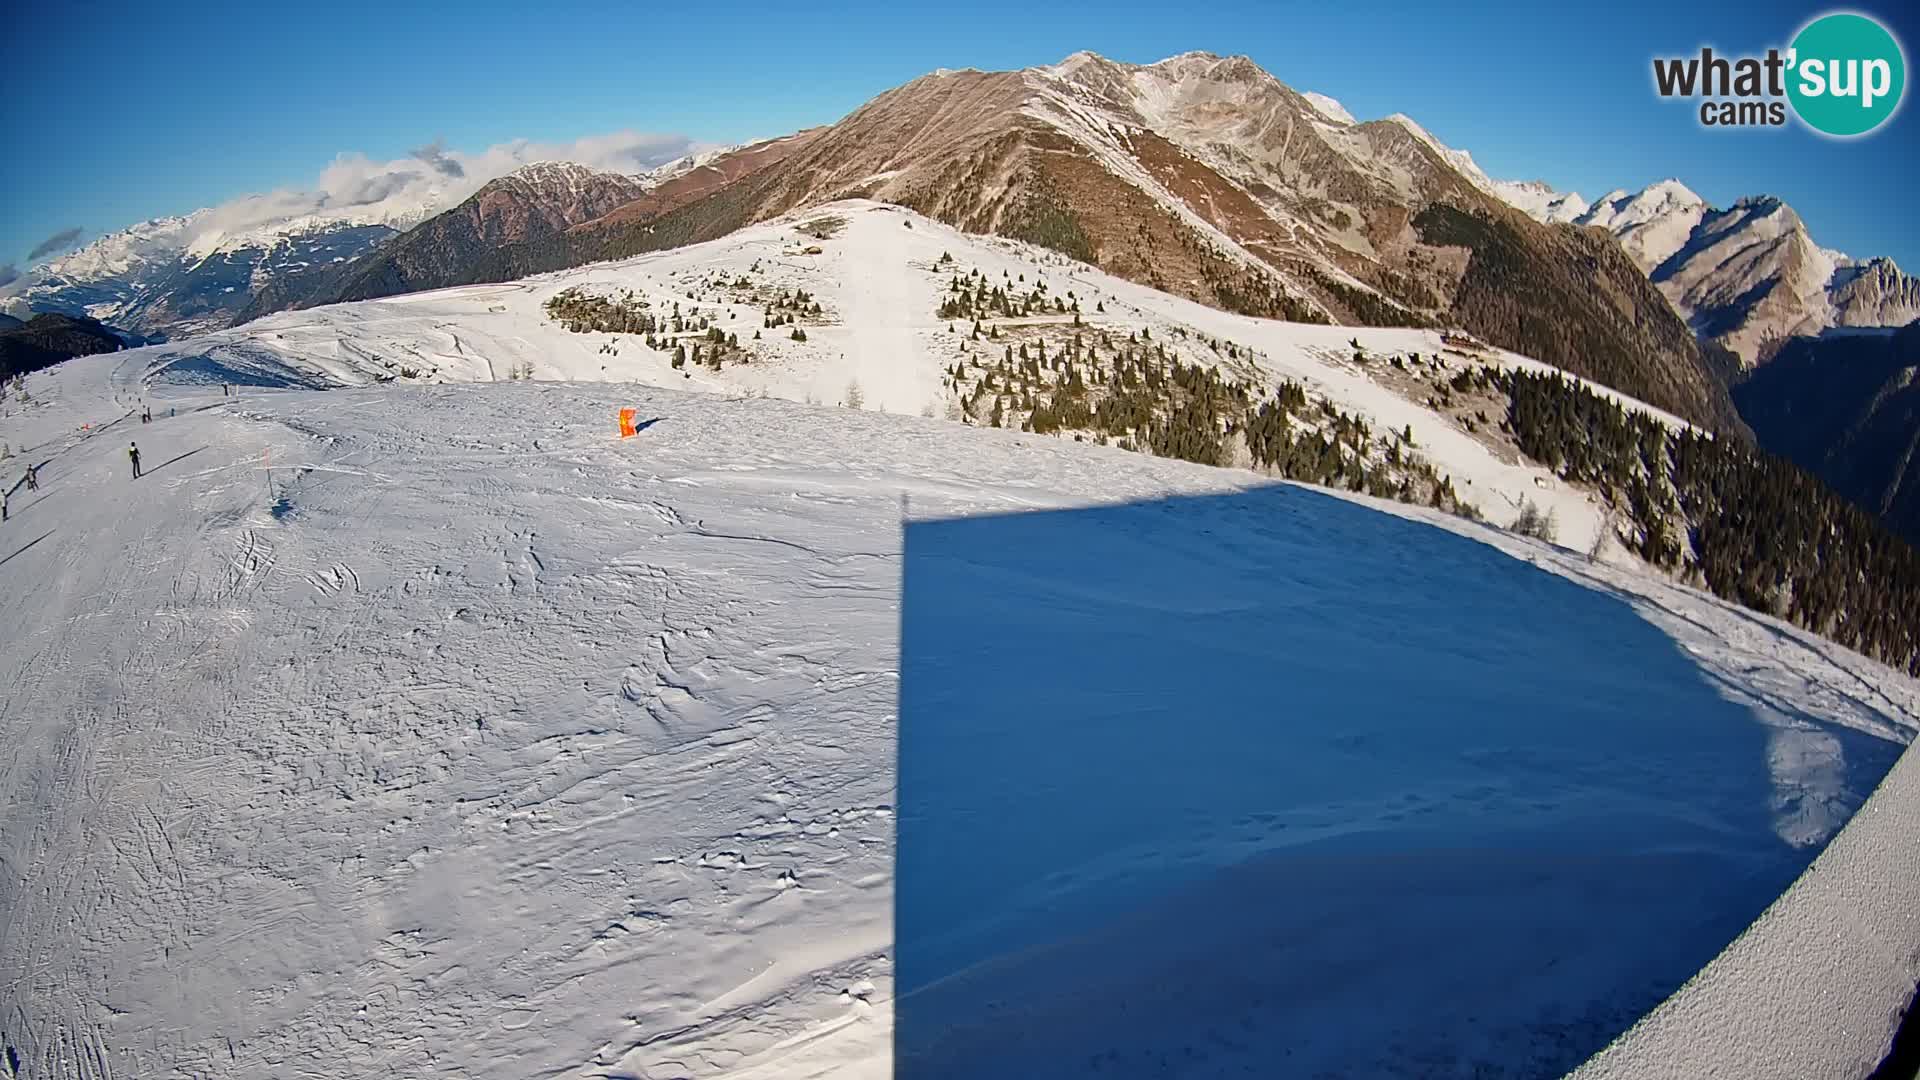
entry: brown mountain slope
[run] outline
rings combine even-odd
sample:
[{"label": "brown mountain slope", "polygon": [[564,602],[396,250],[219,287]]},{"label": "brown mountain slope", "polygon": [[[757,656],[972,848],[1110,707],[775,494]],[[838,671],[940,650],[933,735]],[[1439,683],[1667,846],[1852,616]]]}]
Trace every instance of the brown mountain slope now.
[{"label": "brown mountain slope", "polygon": [[349,265],[338,287],[322,301],[355,300],[487,280],[498,280],[489,259],[497,253],[525,248],[564,232],[569,226],[599,217],[644,195],[645,186],[633,178],[569,163],[538,162],[490,182],[458,206],[423,223]]}]

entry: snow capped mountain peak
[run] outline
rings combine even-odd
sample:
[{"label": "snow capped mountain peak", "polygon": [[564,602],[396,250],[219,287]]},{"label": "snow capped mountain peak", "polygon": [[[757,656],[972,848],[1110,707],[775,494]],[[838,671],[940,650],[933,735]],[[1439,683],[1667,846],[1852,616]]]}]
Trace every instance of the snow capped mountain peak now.
[{"label": "snow capped mountain peak", "polygon": [[1204,50],[1190,50],[1169,56],[1145,66],[1152,68],[1173,71],[1192,70],[1196,68],[1212,66],[1222,61],[1223,57],[1215,53]]},{"label": "snow capped mountain peak", "polygon": [[1124,66],[1097,53],[1087,50],[1081,50],[1066,57],[1057,63],[1029,69],[1027,73],[1044,79],[1072,84],[1103,83],[1122,77]]},{"label": "snow capped mountain peak", "polygon": [[524,164],[507,174],[509,178],[514,177],[539,180],[598,175],[600,171],[576,162],[545,159]]},{"label": "snow capped mountain peak", "polygon": [[632,187],[637,195],[641,185],[638,179],[621,174],[599,170],[574,162],[544,160],[529,163],[500,178],[489,182],[482,191],[511,188],[524,192],[558,198],[576,198],[587,191],[610,184]]},{"label": "snow capped mountain peak", "polygon": [[[649,186],[656,186],[676,177],[711,164],[720,159],[754,145],[766,142],[776,142],[780,140],[750,140],[746,142],[700,150],[672,160],[637,175],[638,179]],[[944,69],[935,76],[954,73]]]},{"label": "snow capped mountain peak", "polygon": [[1307,92],[1302,95],[1323,116],[1336,124],[1351,125],[1358,122],[1350,112],[1344,108],[1339,101],[1329,96],[1315,92]]},{"label": "snow capped mountain peak", "polygon": [[1580,223],[1604,226],[1618,232],[1622,227],[1643,224],[1671,215],[1692,213],[1706,208],[1705,201],[1678,180],[1668,179],[1650,185],[1633,194],[1617,188],[1596,202]]},{"label": "snow capped mountain peak", "polygon": [[1082,50],[1069,55],[1056,64],[1043,67],[1039,70],[1057,78],[1070,78],[1076,73],[1087,66],[1106,63],[1105,59],[1098,54],[1088,50]]},{"label": "snow capped mountain peak", "polygon": [[182,234],[191,230],[195,222],[206,210],[194,214],[169,216],[139,222],[120,230],[103,235],[75,250],[44,263],[43,272],[49,275],[72,278],[87,278],[127,273],[158,251],[173,249]]},{"label": "snow capped mountain peak", "polygon": [[[1741,196],[1725,211],[1713,211],[1709,207],[1703,225],[1705,231],[1714,234],[1723,234],[1739,228],[1749,235],[1772,240],[1796,233],[1805,235],[1804,224],[1794,210],[1777,197],[1769,195]],[[1809,237],[1806,244],[1809,248],[1813,246]]]},{"label": "snow capped mountain peak", "polygon": [[1547,220],[1557,222],[1572,222],[1588,210],[1588,203],[1576,192],[1569,192],[1558,195],[1549,205],[1550,212]]},{"label": "snow capped mountain peak", "polygon": [[1669,178],[1650,185],[1641,193],[1641,197],[1656,197],[1671,205],[1679,206],[1692,205],[1704,205],[1704,200],[1676,178]]},{"label": "snow capped mountain peak", "polygon": [[1775,195],[1749,195],[1721,211],[1676,179],[1665,179],[1635,192],[1612,191],[1578,219],[1578,224],[1605,227],[1699,333],[1734,352],[1750,365],[1760,360],[1771,344],[1796,335],[1816,334],[1832,326],[1900,326],[1920,313],[1920,282],[1903,274],[1887,259],[1862,265],[1842,251],[1819,247],[1794,209]]},{"label": "snow capped mountain peak", "polygon": [[1670,179],[1658,182],[1632,194],[1620,189],[1613,190],[1573,220],[1579,225],[1603,227],[1616,235],[1622,246],[1638,265],[1650,273],[1687,244],[1691,235],[1709,209],[1701,198],[1677,180]]},{"label": "snow capped mountain peak", "polygon": [[1276,83],[1274,77],[1245,55],[1222,56],[1208,51],[1196,50],[1178,54],[1144,66],[1143,70],[1182,82],[1196,80],[1225,81],[1245,83]]},{"label": "snow capped mountain peak", "polygon": [[[273,195],[256,195],[240,200],[241,220],[229,226],[210,221],[211,226],[194,234],[182,251],[187,260],[201,260],[217,254],[252,248],[270,248],[290,238],[350,227],[379,226],[401,231],[433,215],[445,206],[446,191],[435,184],[418,192],[412,199],[336,208],[324,206],[311,212],[286,216],[276,212]],[[244,224],[245,218],[255,216],[264,219],[252,224]]]},{"label": "snow capped mountain peak", "polygon": [[1066,83],[1109,98],[1127,99],[1157,126],[1171,103],[1201,95],[1211,98],[1230,97],[1237,106],[1247,105],[1249,95],[1282,85],[1245,55],[1224,57],[1205,51],[1188,51],[1145,65],[1124,64],[1089,51],[1080,51],[1055,64],[1026,70],[1023,74],[1038,77],[1042,82]]},{"label": "snow capped mountain peak", "polygon": [[[1134,122],[1192,148],[1217,169],[1234,172],[1233,162],[1212,157],[1208,147],[1232,146],[1255,158],[1269,152],[1257,149],[1271,139],[1287,144],[1286,133],[1297,119],[1310,120],[1339,145],[1327,147],[1335,153],[1372,161],[1368,137],[1348,134],[1362,125],[1341,102],[1324,93],[1295,91],[1244,56],[1223,56],[1207,51],[1189,51],[1146,65],[1121,64],[1090,52],[1078,52],[1054,65],[1028,71],[1045,87],[1065,82],[1078,97],[1045,112],[1084,120],[1089,106],[1115,102]],[[1397,113],[1385,119],[1410,134],[1471,185],[1545,223],[1568,222],[1586,212],[1589,204],[1576,193],[1561,193],[1541,181],[1509,182],[1490,177],[1468,152],[1447,145],[1409,115]],[[1371,163],[1363,166],[1394,187],[1412,183],[1403,163]]]},{"label": "snow capped mountain peak", "polygon": [[1658,226],[1662,222],[1683,221],[1689,231],[1706,210],[1706,202],[1677,179],[1666,179],[1650,185],[1633,194],[1619,188],[1609,192],[1578,218],[1577,224],[1603,226],[1617,235],[1652,224],[1661,235],[1656,243],[1640,251],[1629,245],[1629,252],[1649,270],[1673,252],[1685,238],[1669,245],[1666,234],[1679,226]]},{"label": "snow capped mountain peak", "polygon": [[1576,192],[1559,192],[1544,181],[1496,181],[1492,182],[1491,192],[1504,201],[1539,221],[1550,223],[1572,222],[1589,209],[1587,202]]},{"label": "snow capped mountain peak", "polygon": [[[1026,71],[1043,93],[1057,93],[1064,82],[1072,97],[1037,110],[1074,127],[1089,119],[1091,108],[1116,106],[1122,126],[1143,126],[1188,147],[1216,168],[1234,173],[1233,153],[1217,159],[1208,148],[1235,146],[1241,159],[1262,157],[1271,139],[1286,144],[1291,125],[1301,119],[1313,121],[1338,146],[1327,146],[1336,154],[1358,156],[1386,182],[1395,186],[1411,183],[1403,165],[1372,162],[1368,138],[1348,134],[1362,125],[1338,100],[1321,93],[1295,91],[1245,56],[1224,56],[1208,51],[1187,51],[1144,66],[1119,63],[1084,50],[1056,64]],[[1473,186],[1545,223],[1570,221],[1589,209],[1578,193],[1560,193],[1541,181],[1512,182],[1492,179],[1468,152],[1447,146],[1413,118],[1399,112],[1388,118],[1425,146]]]}]

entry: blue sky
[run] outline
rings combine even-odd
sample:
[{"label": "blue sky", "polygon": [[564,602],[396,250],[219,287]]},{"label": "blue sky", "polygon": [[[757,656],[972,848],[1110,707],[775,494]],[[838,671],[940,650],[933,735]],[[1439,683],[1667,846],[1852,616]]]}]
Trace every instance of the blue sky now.
[{"label": "blue sky", "polygon": [[[1887,254],[1920,272],[1913,197],[1918,120],[1912,103],[1870,139],[1829,141],[1800,130],[1704,131],[1687,104],[1656,99],[1648,70],[1651,56],[1783,45],[1821,6],[1767,4],[1485,5],[1466,12],[1428,4],[1000,4],[990,0],[922,9],[910,4],[764,5],[507,4],[481,0],[444,8],[347,0],[327,5],[29,4],[11,15],[0,48],[0,93],[10,145],[0,177],[0,264],[20,264],[49,236],[79,226],[87,235],[277,187],[306,188],[337,154],[356,152],[387,161],[435,139],[467,152],[516,138],[556,142],[621,130],[683,133],[699,141],[730,142],[836,120],[876,93],[938,67],[1010,68],[1052,62],[1082,47],[1137,63],[1192,49],[1246,54],[1294,88],[1332,94],[1363,120],[1403,110],[1499,178],[1539,178],[1590,197],[1676,175],[1718,206],[1748,192],[1778,194],[1799,210],[1820,242],[1856,255]],[[1887,22],[1913,53],[1920,19],[1891,5],[1854,6]]]}]

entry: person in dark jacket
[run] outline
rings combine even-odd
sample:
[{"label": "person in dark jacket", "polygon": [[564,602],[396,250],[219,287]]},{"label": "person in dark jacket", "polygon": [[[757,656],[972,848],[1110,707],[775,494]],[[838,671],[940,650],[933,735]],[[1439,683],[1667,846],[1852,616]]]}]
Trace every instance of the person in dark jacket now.
[{"label": "person in dark jacket", "polygon": [[133,478],[138,479],[141,475],[140,453],[135,443],[130,443],[129,454],[132,470],[132,474]]},{"label": "person in dark jacket", "polygon": [[31,464],[26,467],[25,480],[26,488],[30,491],[37,491],[38,486],[37,475],[37,467]]}]

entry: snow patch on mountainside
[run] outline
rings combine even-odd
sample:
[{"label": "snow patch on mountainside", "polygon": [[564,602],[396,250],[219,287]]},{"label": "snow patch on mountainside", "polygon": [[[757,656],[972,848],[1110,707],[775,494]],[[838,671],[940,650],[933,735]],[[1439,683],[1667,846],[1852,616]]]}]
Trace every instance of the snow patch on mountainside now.
[{"label": "snow patch on mountainside", "polygon": [[1335,98],[1315,92],[1304,92],[1302,96],[1314,106],[1324,117],[1339,124],[1350,125],[1357,123],[1356,119]]},{"label": "snow patch on mountainside", "polygon": [[1395,113],[1386,118],[1391,122],[1398,124],[1426,144],[1458,171],[1478,183],[1486,183],[1490,179],[1479,167],[1468,151],[1456,149],[1445,144],[1411,117],[1403,113]]}]

